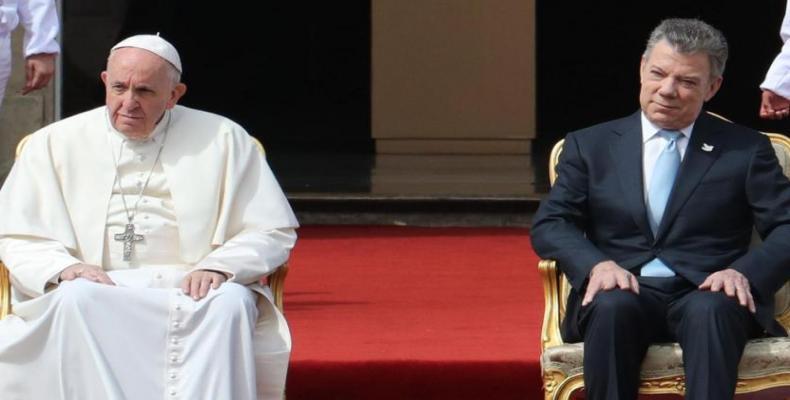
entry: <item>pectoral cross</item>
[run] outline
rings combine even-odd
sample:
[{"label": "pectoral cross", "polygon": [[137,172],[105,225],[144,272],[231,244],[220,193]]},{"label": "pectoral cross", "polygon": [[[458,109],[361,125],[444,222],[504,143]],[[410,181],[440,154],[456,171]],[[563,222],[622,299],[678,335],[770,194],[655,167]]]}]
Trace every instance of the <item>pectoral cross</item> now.
[{"label": "pectoral cross", "polygon": [[143,240],[144,236],[139,234],[135,234],[135,229],[134,224],[130,223],[126,224],[125,231],[114,235],[114,240],[123,242],[124,244],[123,260],[128,262],[131,258],[131,254],[133,250],[134,246],[134,242]]}]

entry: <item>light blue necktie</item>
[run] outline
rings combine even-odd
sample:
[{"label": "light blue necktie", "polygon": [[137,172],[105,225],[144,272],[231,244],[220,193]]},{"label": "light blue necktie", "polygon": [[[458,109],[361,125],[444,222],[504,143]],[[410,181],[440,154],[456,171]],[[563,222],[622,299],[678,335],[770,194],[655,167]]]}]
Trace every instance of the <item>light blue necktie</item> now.
[{"label": "light blue necktie", "polygon": [[[667,145],[659,156],[654,166],[647,199],[649,224],[654,235],[656,234],[664,213],[675,179],[681,161],[677,141],[681,134],[679,131],[660,130],[657,134],[668,141]],[[641,276],[656,277],[668,277],[675,276],[674,272],[658,258],[654,258],[642,267],[640,272]]]}]

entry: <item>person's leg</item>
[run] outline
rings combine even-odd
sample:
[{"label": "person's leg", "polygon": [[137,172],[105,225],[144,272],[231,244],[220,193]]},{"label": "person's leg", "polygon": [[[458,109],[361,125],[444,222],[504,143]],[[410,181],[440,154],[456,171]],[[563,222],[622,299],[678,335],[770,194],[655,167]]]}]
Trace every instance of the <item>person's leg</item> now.
[{"label": "person's leg", "polygon": [[185,296],[178,296],[171,314],[172,323],[168,341],[169,383],[172,391],[185,399],[224,399],[253,400],[257,399],[256,388],[255,351],[253,343],[254,330],[258,315],[255,293],[243,285],[226,282],[217,289],[211,289],[206,297],[196,302]]},{"label": "person's leg", "polygon": [[580,317],[580,326],[584,336],[584,374],[586,398],[593,400],[616,400],[636,399],[638,394],[640,366],[650,342],[665,332],[663,328],[664,314],[660,294],[648,288],[641,288],[639,296],[631,292],[617,289],[596,294],[592,303],[582,309]]},{"label": "person's leg", "polygon": [[740,305],[737,300],[726,296],[723,292],[715,292],[694,290],[671,303],[668,312],[669,329],[673,331],[683,351],[686,381],[686,399],[695,400],[712,400],[733,399],[737,377],[737,368],[746,342],[759,333],[760,329],[756,321],[747,308]]},{"label": "person's leg", "polygon": [[15,315],[0,321],[0,374],[0,392],[4,398],[16,399],[91,400],[152,399],[165,397],[164,383],[165,350],[169,317],[169,291],[153,289],[138,289],[100,284],[81,279],[64,282],[56,289],[43,296],[15,305]]}]

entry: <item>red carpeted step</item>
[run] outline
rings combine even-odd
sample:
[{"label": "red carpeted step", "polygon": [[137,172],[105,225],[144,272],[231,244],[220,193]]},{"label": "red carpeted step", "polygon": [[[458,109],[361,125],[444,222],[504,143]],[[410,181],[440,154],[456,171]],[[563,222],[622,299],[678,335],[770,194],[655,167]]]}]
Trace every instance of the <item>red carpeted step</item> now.
[{"label": "red carpeted step", "polygon": [[433,228],[333,226],[302,228],[286,285],[286,315],[291,327],[294,344],[287,391],[289,400],[310,399],[541,399],[539,357],[539,332],[543,307],[542,288],[537,271],[537,258],[531,248],[527,230],[512,228]]}]

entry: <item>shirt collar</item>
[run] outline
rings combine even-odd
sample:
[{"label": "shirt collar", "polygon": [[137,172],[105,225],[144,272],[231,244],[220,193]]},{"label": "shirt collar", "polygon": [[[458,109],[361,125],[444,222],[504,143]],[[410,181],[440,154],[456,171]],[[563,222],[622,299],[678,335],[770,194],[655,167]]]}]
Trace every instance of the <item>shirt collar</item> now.
[{"label": "shirt collar", "polygon": [[[662,129],[651,122],[642,111],[641,113],[642,140],[644,143],[651,139]],[[679,130],[682,134],[682,137],[689,138],[689,140],[694,126],[694,122],[686,127]]]}]

